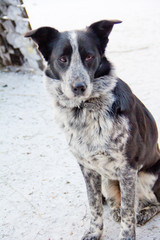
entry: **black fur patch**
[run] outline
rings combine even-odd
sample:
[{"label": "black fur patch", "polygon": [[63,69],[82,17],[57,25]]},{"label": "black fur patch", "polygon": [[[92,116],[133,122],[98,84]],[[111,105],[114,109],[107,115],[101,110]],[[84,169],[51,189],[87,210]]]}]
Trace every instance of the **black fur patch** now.
[{"label": "black fur patch", "polygon": [[41,28],[34,30],[31,31],[26,34],[25,37],[31,37],[38,45],[38,47],[40,51],[43,55],[46,61],[48,61],[51,55],[51,54],[53,47],[54,41],[58,38],[60,33],[56,29],[49,27],[41,27]]},{"label": "black fur patch", "polygon": [[112,110],[111,111],[112,113],[117,115],[118,114],[124,114],[131,110],[131,106],[134,107],[134,102],[135,102],[133,93],[132,92],[127,84],[120,79],[119,78],[116,86],[113,92],[114,96],[115,94],[116,99],[112,106]]},{"label": "black fur patch", "polygon": [[101,77],[106,75],[110,75],[109,74],[111,70],[111,64],[107,59],[106,57],[102,57],[101,60],[101,61],[97,70],[95,74],[95,78]]},{"label": "black fur patch", "polygon": [[99,43],[101,55],[103,55],[107,44],[109,40],[108,39],[110,32],[111,32],[114,25],[114,24],[121,23],[121,21],[117,20],[113,21],[104,20],[94,23],[88,27],[88,32],[91,32],[95,34],[95,37],[99,39]]}]

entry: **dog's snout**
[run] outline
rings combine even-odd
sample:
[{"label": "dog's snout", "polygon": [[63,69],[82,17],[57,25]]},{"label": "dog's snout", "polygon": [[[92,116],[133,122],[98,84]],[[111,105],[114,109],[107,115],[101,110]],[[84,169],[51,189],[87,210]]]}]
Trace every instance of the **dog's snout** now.
[{"label": "dog's snout", "polygon": [[72,89],[75,94],[78,95],[83,95],[83,94],[85,91],[87,87],[86,83],[84,82],[80,82],[78,83],[77,83],[73,85],[72,84]]}]

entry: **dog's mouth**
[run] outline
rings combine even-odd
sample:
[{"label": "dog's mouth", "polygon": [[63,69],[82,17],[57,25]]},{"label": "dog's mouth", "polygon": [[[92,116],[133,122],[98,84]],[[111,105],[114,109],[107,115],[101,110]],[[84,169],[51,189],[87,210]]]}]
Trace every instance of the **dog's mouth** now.
[{"label": "dog's mouth", "polygon": [[[74,93],[70,91],[66,93],[65,90],[67,89],[63,89],[63,88],[59,81],[59,83],[60,84],[56,84],[56,88],[54,88],[56,91],[58,99],[57,99],[60,105],[64,107],[71,108],[77,107],[79,108],[86,107],[90,105],[90,99],[92,95],[92,89],[89,91],[91,92],[87,91],[85,93],[81,94],[74,94]],[[56,82],[58,83],[58,81]]]},{"label": "dog's mouth", "polygon": [[70,100],[77,101],[75,100],[85,101],[90,98],[92,91],[93,87],[90,83],[88,86],[85,82],[78,82],[78,83],[67,85],[62,83],[61,86],[62,91],[65,96]]},{"label": "dog's mouth", "polygon": [[[61,106],[70,108],[79,107],[83,105],[86,108],[91,109],[95,109],[95,108],[100,101],[97,101],[97,99],[102,98],[107,98],[108,92],[110,92],[115,87],[116,83],[117,80],[111,76],[107,77],[107,76],[97,78],[92,81],[85,86],[85,85],[78,81],[77,85],[66,84],[66,83],[53,77],[49,76],[48,75],[45,82],[47,83],[46,86],[48,91],[56,100]],[[74,91],[73,89],[74,86]]]}]

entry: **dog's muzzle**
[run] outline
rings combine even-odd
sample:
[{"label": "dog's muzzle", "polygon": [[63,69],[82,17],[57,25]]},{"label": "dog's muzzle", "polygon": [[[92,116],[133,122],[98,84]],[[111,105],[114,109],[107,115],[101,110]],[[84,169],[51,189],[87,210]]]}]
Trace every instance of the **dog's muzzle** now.
[{"label": "dog's muzzle", "polygon": [[79,83],[72,84],[71,88],[72,88],[73,93],[77,96],[83,96],[84,95],[87,88],[87,84],[84,82],[77,82]]}]

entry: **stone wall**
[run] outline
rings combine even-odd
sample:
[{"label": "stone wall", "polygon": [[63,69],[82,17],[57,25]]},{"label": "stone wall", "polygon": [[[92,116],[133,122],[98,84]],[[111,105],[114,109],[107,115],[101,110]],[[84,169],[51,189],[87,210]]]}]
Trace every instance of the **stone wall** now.
[{"label": "stone wall", "polygon": [[24,38],[24,34],[28,31],[31,30],[31,26],[29,20],[26,10],[23,4],[23,0],[1,0],[0,3],[0,67],[13,66],[22,66],[26,68],[36,69],[39,68],[43,69],[42,59],[38,52],[35,44],[29,39]]}]

